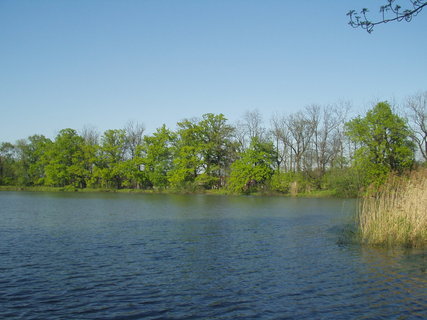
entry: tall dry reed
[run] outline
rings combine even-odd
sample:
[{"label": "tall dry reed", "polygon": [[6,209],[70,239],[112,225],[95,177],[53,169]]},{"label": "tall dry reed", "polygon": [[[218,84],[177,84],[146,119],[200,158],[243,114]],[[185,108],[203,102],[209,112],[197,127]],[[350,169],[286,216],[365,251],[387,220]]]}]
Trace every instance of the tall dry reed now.
[{"label": "tall dry reed", "polygon": [[427,247],[427,169],[420,169],[405,177],[400,177],[392,175],[380,189],[373,193],[369,193],[361,199],[358,215],[358,221],[361,239],[363,243],[373,245],[394,246]]}]

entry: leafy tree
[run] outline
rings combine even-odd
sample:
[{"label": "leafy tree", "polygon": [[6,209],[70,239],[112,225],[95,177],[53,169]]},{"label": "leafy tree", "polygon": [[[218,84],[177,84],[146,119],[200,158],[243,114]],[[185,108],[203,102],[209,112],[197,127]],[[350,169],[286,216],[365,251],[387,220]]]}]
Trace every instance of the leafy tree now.
[{"label": "leafy tree", "polygon": [[60,131],[53,142],[42,156],[42,160],[45,165],[45,184],[52,186],[67,186],[69,185],[82,188],[86,187],[86,179],[88,175],[84,163],[85,162],[83,149],[84,139],[73,129],[68,128]]},{"label": "leafy tree", "polygon": [[126,178],[128,171],[121,163],[125,161],[125,157],[127,149],[127,145],[126,130],[115,129],[117,130],[106,130],[101,138],[100,152],[94,173],[94,179],[104,187],[108,187],[113,186],[119,189],[122,188],[123,183]]},{"label": "leafy tree", "polygon": [[131,159],[127,159],[118,163],[118,164],[114,166],[114,177],[121,177],[122,179],[121,186],[120,184],[117,188],[125,187],[135,189],[135,188],[139,189],[143,186],[146,179],[144,172],[140,169],[140,165],[137,157]]},{"label": "leafy tree", "polygon": [[199,178],[199,181],[204,183],[206,187],[213,188],[211,187],[219,188],[225,184],[225,177],[229,170],[231,164],[234,159],[237,147],[236,143],[232,139],[234,128],[230,125],[227,124],[227,120],[223,114],[216,115],[209,113],[202,116],[203,118],[199,123],[200,130],[201,156],[203,160],[204,171],[203,180]]},{"label": "leafy tree", "polygon": [[170,170],[168,179],[172,186],[179,189],[183,188],[194,187],[194,183],[196,178],[202,171],[203,164],[201,154],[202,145],[200,139],[200,127],[195,119],[191,120],[186,119],[178,123],[177,139],[175,141],[173,148],[173,165],[171,170]]},{"label": "leafy tree", "polygon": [[45,169],[46,163],[44,155],[51,146],[52,142],[51,140],[42,135],[33,135],[24,140],[19,140],[16,145],[19,160],[18,169],[19,175],[18,184],[23,185],[43,185],[45,181]]},{"label": "leafy tree", "polygon": [[262,187],[272,176],[274,172],[274,166],[276,157],[273,143],[269,141],[262,141],[256,137],[253,137],[250,146],[242,153],[240,158],[231,165],[231,175],[229,181],[228,187],[230,191],[239,193],[244,192],[248,193]]},{"label": "leafy tree", "polygon": [[81,135],[84,141],[83,144],[84,164],[84,168],[87,175],[86,179],[87,183],[87,186],[91,187],[96,186],[92,183],[97,180],[93,178],[96,170],[96,165],[99,159],[99,146],[98,142],[99,138],[99,134],[91,128],[86,127]]},{"label": "leafy tree", "polygon": [[151,136],[145,136],[142,144],[138,152],[141,159],[140,161],[143,166],[145,175],[147,176],[147,187],[153,187],[162,189],[167,187],[169,183],[167,177],[172,166],[173,156],[172,144],[175,142],[175,134],[168,129],[164,125],[160,128],[158,128],[156,132]]},{"label": "leafy tree", "polygon": [[369,20],[367,13],[370,11],[366,8],[363,8],[359,13],[354,10],[350,10],[347,14],[350,20],[348,24],[355,28],[360,27],[365,30],[369,33],[371,33],[376,25],[382,24],[394,21],[405,21],[410,22],[412,18],[419,14],[422,10],[427,4],[427,0],[409,0],[410,3],[407,8],[403,8],[396,0],[387,0],[386,4],[381,6],[379,10],[381,14],[382,18],[380,20],[373,22]]},{"label": "leafy tree", "polygon": [[223,114],[216,115],[211,113],[203,115],[200,121],[194,120],[185,120],[178,123],[177,139],[175,140],[173,160],[173,166],[169,176],[169,180],[173,187],[178,188],[198,187],[211,188],[218,188],[225,184],[225,178],[235,154],[236,144],[232,139],[234,131],[233,127],[227,124],[227,120]]},{"label": "leafy tree", "polygon": [[13,184],[16,180],[16,171],[15,166],[16,168],[15,153],[15,147],[13,144],[6,142],[0,144],[0,185],[8,185]]},{"label": "leafy tree", "polygon": [[366,175],[366,183],[381,183],[390,171],[401,172],[409,168],[413,165],[414,157],[414,146],[410,138],[411,133],[404,120],[392,112],[390,105],[386,102],[379,102],[372,110],[368,111],[364,118],[358,117],[346,123],[346,133],[351,140],[359,146],[354,156],[355,166],[364,170]]}]

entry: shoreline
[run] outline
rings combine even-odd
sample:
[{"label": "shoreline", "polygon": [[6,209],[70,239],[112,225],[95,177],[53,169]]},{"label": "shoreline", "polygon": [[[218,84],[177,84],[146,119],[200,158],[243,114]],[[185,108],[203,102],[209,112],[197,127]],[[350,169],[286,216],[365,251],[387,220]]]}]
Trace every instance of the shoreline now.
[{"label": "shoreline", "polygon": [[222,189],[218,190],[200,190],[196,191],[174,190],[160,190],[138,189],[116,189],[94,188],[83,188],[85,189],[70,187],[57,187],[35,186],[0,186],[0,192],[5,192],[9,191],[16,192],[49,192],[80,193],[116,193],[139,194],[169,194],[192,195],[212,195],[235,196],[246,196],[269,197],[275,196],[277,197],[300,198],[316,198],[357,199],[357,198],[337,196],[333,190],[322,190],[309,193],[301,193],[293,195],[276,192],[258,192],[246,194],[242,193],[233,193]]}]

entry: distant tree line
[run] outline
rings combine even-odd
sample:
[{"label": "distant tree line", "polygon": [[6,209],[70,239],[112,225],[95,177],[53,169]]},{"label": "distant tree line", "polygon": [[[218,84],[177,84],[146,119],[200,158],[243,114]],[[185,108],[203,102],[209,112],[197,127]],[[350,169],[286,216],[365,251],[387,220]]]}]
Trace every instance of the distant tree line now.
[{"label": "distant tree line", "polygon": [[142,189],[181,191],[222,190],[233,193],[249,193],[258,191],[288,193],[294,194],[319,190],[332,190],[338,195],[353,196],[363,187],[373,183],[380,183],[391,170],[400,173],[413,167],[416,152],[423,163],[427,160],[427,129],[426,120],[427,92],[411,97],[408,104],[406,117],[398,116],[387,102],[378,103],[364,116],[348,120],[348,107],[344,104],[326,107],[311,105],[300,111],[286,115],[273,115],[269,128],[264,125],[261,114],[257,111],[249,111],[237,124],[231,125],[223,114],[205,114],[199,119],[186,119],[178,122],[175,131],[163,125],[151,134],[145,136],[143,124],[129,123],[124,129],[110,129],[101,134],[88,126],[79,132],[69,128],[61,130],[53,140],[41,135],[34,135],[14,143],[5,142],[0,145],[0,185],[31,186],[47,186],[67,188]]}]

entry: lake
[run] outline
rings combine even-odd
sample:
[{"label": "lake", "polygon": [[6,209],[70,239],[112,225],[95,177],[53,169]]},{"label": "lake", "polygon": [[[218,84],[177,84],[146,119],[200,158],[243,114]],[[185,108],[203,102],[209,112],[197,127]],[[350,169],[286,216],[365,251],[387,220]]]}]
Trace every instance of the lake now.
[{"label": "lake", "polygon": [[366,248],[340,241],[343,228],[350,220],[356,206],[356,200],[237,196],[129,194],[0,192],[0,319],[425,319],[427,315],[426,250],[393,250]]}]

